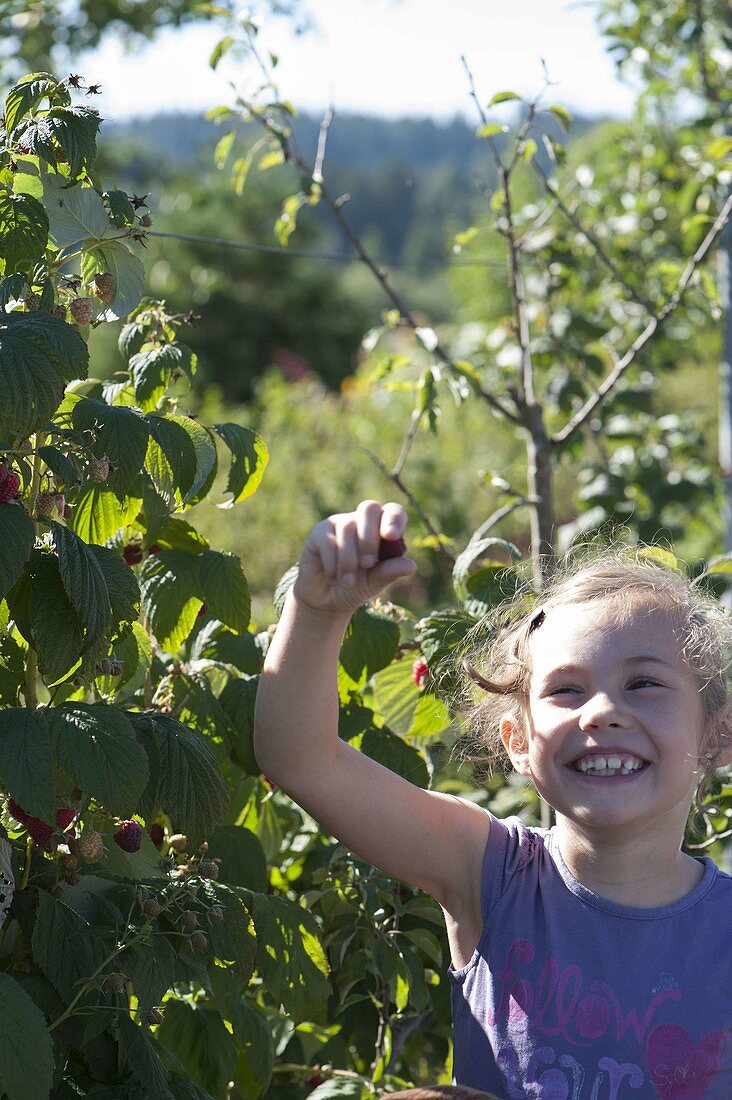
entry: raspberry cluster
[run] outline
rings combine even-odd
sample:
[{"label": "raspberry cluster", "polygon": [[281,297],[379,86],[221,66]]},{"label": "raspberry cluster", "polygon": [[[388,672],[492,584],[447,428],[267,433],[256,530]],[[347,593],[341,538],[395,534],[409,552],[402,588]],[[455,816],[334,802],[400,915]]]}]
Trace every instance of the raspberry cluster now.
[{"label": "raspberry cluster", "polygon": [[0,462],[0,503],[7,503],[15,499],[18,494],[20,482],[19,475]]}]

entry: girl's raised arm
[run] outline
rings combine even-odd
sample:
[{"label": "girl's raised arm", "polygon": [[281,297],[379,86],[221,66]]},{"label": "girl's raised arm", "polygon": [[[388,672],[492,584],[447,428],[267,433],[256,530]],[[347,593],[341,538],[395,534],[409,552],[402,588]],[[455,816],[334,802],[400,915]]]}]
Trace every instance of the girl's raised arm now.
[{"label": "girl's raised arm", "polygon": [[303,550],[298,578],[289,594],[266,660],[257,695],[255,722],[255,753],[262,771],[350,849],[387,873],[418,886],[432,894],[456,919],[479,912],[480,869],[488,831],[488,817],[476,806],[452,796],[422,790],[356,750],[338,737],[337,665],[341,642],[353,611],[398,578],[410,575],[416,569],[411,559],[400,556],[378,561],[380,540],[395,542],[402,537],[407,517],[400,505],[365,501],[354,512],[331,517],[314,527]]}]

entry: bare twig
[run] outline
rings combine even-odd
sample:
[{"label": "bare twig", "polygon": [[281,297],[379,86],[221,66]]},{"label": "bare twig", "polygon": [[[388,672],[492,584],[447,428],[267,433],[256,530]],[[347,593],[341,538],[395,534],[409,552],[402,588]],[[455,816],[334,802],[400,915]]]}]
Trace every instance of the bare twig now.
[{"label": "bare twig", "polygon": [[411,490],[406,486],[399,473],[389,469],[385,463],[373,452],[363,446],[358,448],[371,459],[383,475],[388,480],[402,493],[426,530],[432,535],[440,552],[454,565],[456,559],[445,547],[440,533],[424,511]]},{"label": "bare twig", "polygon": [[580,221],[576,214],[563,200],[561,195],[551,180],[546,174],[540,164],[534,159],[532,163],[536,173],[548,193],[555,202],[556,207],[579,232],[584,236],[595,252],[598,258],[610,271],[631,297],[633,301],[641,305],[651,316],[655,312],[652,303],[636,288],[629,283],[616,264],[603,247],[596,235]]},{"label": "bare twig", "polygon": [[679,280],[676,290],[657,315],[653,316],[625,354],[621,357],[596,390],[561,430],[554,435],[550,442],[556,448],[572,437],[589,418],[602,402],[634,360],[640,351],[678,306],[694,274],[701,263],[706,257],[727,223],[732,213],[732,194],[727,199],[705,238],[687,264]]},{"label": "bare twig", "polygon": [[400,476],[417,435],[421,420],[420,414],[416,410],[412,416],[409,429],[406,436],[399,456],[392,470],[392,475]]},{"label": "bare twig", "polygon": [[477,541],[482,538],[500,522],[515,511],[523,507],[534,507],[538,502],[537,498],[525,497],[521,498],[503,506],[497,509],[476,529],[471,537],[471,541]]},{"label": "bare twig", "polygon": [[331,105],[326,112],[320,126],[315,163],[312,174],[313,181],[317,184],[323,184],[323,171],[328,133],[334,117],[334,111]]}]

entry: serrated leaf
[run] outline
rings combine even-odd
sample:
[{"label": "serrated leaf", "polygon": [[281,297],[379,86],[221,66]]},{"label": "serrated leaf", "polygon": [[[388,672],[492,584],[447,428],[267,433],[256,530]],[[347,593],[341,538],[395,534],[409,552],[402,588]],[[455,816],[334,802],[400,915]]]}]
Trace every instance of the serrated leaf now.
[{"label": "serrated leaf", "polygon": [[196,472],[192,483],[183,503],[189,505],[198,502],[206,496],[212,485],[217,471],[217,454],[215,445],[209,431],[196,421],[189,417],[181,416],[169,417],[187,433],[193,445],[196,457]]},{"label": "serrated leaf", "polygon": [[52,709],[52,730],[55,737],[59,762],[80,788],[94,797],[109,811],[121,817],[128,817],[135,811],[140,796],[148,781],[148,762],[146,753],[138,743],[134,728],[122,712],[108,705],[75,703],[62,705]]},{"label": "serrated leaf", "polygon": [[257,969],[270,995],[284,1005],[286,1011],[296,1019],[322,1020],[330,990],[328,962],[320,940],[319,928],[312,915],[295,903],[279,897],[256,894],[251,896],[251,910],[257,937]]},{"label": "serrated leaf", "polygon": [[172,653],[178,650],[190,633],[202,604],[198,556],[174,550],[162,550],[157,554],[148,557],[142,566],[140,578],[143,611],[160,646]]},{"label": "serrated leaf", "polygon": [[171,511],[186,496],[196,475],[196,453],[189,435],[176,421],[170,418],[150,414],[145,418],[150,428],[150,435],[145,462],[145,468],[150,475],[157,492]]},{"label": "serrated leaf", "polygon": [[225,491],[232,494],[232,499],[218,506],[224,508],[230,507],[254,493],[261,482],[269,457],[269,452],[266,444],[260,436],[252,430],[233,423],[214,424],[213,429],[225,444],[231,454],[232,458]]},{"label": "serrated leaf", "polygon": [[[521,552],[515,545],[504,539],[490,537],[470,541],[465,549],[457,558],[453,570],[453,585],[458,599],[466,599],[468,595],[467,582],[471,568],[476,562],[486,557],[488,551],[501,550],[508,554],[509,558],[515,561],[521,561]],[[500,561],[490,563],[501,566]]]},{"label": "serrated leaf", "polygon": [[68,457],[56,447],[50,446],[44,446],[37,449],[38,455],[55,476],[64,488],[68,490],[80,484],[81,478],[78,469]]},{"label": "serrated leaf", "polygon": [[244,633],[249,625],[251,610],[251,603],[247,581],[242,569],[240,560],[235,554],[206,550],[198,557],[201,593],[210,613],[236,633]]},{"label": "serrated leaf", "polygon": [[158,1041],[169,1051],[178,1065],[184,1067],[187,1076],[197,1085],[205,1089],[214,1096],[223,1096],[236,1064],[236,1044],[220,1015],[212,1009],[204,1005],[171,999],[167,1001],[164,1018],[157,1032]]},{"label": "serrated leaf", "polygon": [[149,1030],[140,1026],[131,1019],[129,1015],[121,1013],[116,1022],[116,1034],[122,1063],[130,1072],[142,1090],[141,1094],[148,1098],[168,1098],[168,1074],[162,1063]]},{"label": "serrated leaf", "polygon": [[209,882],[199,889],[199,899],[203,893],[207,903],[217,904],[224,910],[224,920],[218,924],[209,923],[208,934],[213,956],[231,968],[230,974],[248,982],[254,970],[256,942],[254,925],[245,900],[250,896],[245,888],[231,887],[223,882]]},{"label": "serrated leaf", "polygon": [[267,1018],[251,1004],[243,1001],[237,1005],[232,1020],[239,1056],[234,1078],[235,1086],[242,1095],[260,1095],[265,1092],[271,1079],[275,1053],[274,1041],[270,1024]]},{"label": "serrated leaf", "polygon": [[38,200],[29,195],[21,194],[10,194],[6,191],[0,191],[0,255],[5,261],[5,270],[11,273],[23,264],[28,265],[41,259],[47,244],[49,228],[48,219],[44,208]]},{"label": "serrated leaf", "polygon": [[29,813],[50,824],[55,822],[56,802],[54,780],[54,763],[53,740],[47,719],[47,712],[22,708],[10,708],[0,712],[0,774],[6,788],[17,803]]},{"label": "serrated leaf", "polygon": [[429,786],[429,772],[423,756],[419,751],[386,728],[371,727],[364,732],[360,742],[360,749],[365,755],[378,762],[415,785],[425,788]]},{"label": "serrated leaf", "polygon": [[114,296],[111,302],[94,306],[96,319],[105,322],[118,320],[127,316],[141,301],[144,291],[144,266],[139,257],[135,255],[123,240],[106,240],[100,244],[87,244],[82,259],[82,277],[87,284],[91,284],[96,274],[109,272],[114,278]]},{"label": "serrated leaf", "polygon": [[351,679],[358,682],[364,674],[368,678],[389,664],[395,657],[399,643],[400,632],[398,624],[392,620],[362,607],[355,612],[351,619],[341,648],[339,660]]},{"label": "serrated leaf", "polygon": [[377,673],[373,680],[373,688],[379,714],[390,729],[402,736],[429,736],[442,731],[449,725],[449,715],[444,706],[436,699],[419,691],[413,680],[413,657],[405,657],[392,663]]},{"label": "serrated leaf", "polygon": [[84,397],[75,404],[71,413],[72,424],[77,431],[88,432],[94,440],[94,454],[98,457],[106,456],[115,468],[106,485],[121,495],[129,491],[144,465],[150,433],[150,426],[144,417],[133,409],[109,405],[96,399]]},{"label": "serrated leaf", "polygon": [[12,134],[19,122],[37,106],[44,98],[52,95],[59,88],[56,80],[50,73],[39,72],[26,75],[14,85],[6,97],[4,113],[5,125],[8,135]]},{"label": "serrated leaf", "polygon": [[89,545],[88,550],[96,561],[105,582],[110,603],[110,624],[107,632],[110,642],[114,643],[128,634],[138,618],[141,599],[140,589],[134,573],[117,552],[101,545]]},{"label": "serrated leaf", "polygon": [[10,974],[2,972],[0,976],[0,1017],[3,1021],[3,1026],[0,1030],[0,1087],[9,1100],[45,1100],[52,1088],[54,1061],[52,1040],[43,1014],[36,1004]]},{"label": "serrated leaf", "polygon": [[34,961],[63,998],[70,1000],[103,962],[114,943],[113,935],[108,935],[106,941],[100,936],[90,935],[90,925],[81,916],[63,902],[54,900],[48,892],[41,890],[38,894],[39,906],[32,937],[32,951]]},{"label": "serrated leaf", "polygon": [[288,569],[280,579],[275,589],[273,600],[277,618],[279,619],[282,613],[288,592],[296,582],[299,570],[299,565],[295,564]]},{"label": "serrated leaf", "polygon": [[565,130],[569,131],[572,121],[572,115],[566,108],[560,105],[555,104],[548,107],[547,109],[555,115],[561,122]]},{"label": "serrated leaf", "polygon": [[20,633],[37,652],[39,671],[49,686],[61,679],[79,663],[83,646],[83,628],[65,592],[56,557],[34,550],[31,555],[18,582],[8,594],[8,605]]},{"label": "serrated leaf", "polygon": [[263,650],[257,643],[255,634],[248,632],[236,635],[216,619],[212,619],[196,636],[191,649],[191,659],[206,658],[234,666],[240,672],[252,676],[261,672],[263,661]]},{"label": "serrated leaf", "polygon": [[259,677],[235,677],[230,680],[219,697],[219,703],[229,719],[236,734],[232,749],[232,755],[235,762],[249,775],[259,775],[261,771],[255,758],[253,743],[254,719],[254,709]]},{"label": "serrated leaf", "polygon": [[19,127],[17,136],[36,155],[56,170],[56,150],[60,148],[68,160],[71,177],[75,179],[83,172],[87,172],[92,166],[97,156],[96,137],[101,120],[97,111],[93,108],[82,106],[53,107],[43,115]]},{"label": "serrated leaf", "polygon": [[111,625],[112,611],[109,593],[104,575],[92,550],[69,529],[54,521],[51,525],[52,538],[58,554],[60,576],[69,601],[75,609],[77,617],[85,630],[84,652],[99,641]]},{"label": "serrated leaf", "polygon": [[0,505],[0,599],[4,598],[18,580],[33,549],[35,538],[35,530],[33,522],[20,504],[4,503]]},{"label": "serrated leaf", "polygon": [[134,388],[136,401],[143,411],[150,412],[155,408],[177,374],[186,374],[190,380],[194,372],[193,358],[189,349],[182,345],[174,342],[162,345],[147,346],[133,354],[129,360],[129,367]]},{"label": "serrated leaf", "polygon": [[0,313],[0,391],[4,395],[0,407],[0,428],[17,435],[28,436],[42,428],[61,403],[66,384],[76,378],[86,379],[88,367],[88,349],[76,329],[48,313],[37,311],[30,313]]},{"label": "serrated leaf", "polygon": [[45,207],[48,215],[51,238],[59,249],[70,252],[112,236],[119,232],[110,220],[102,199],[93,187],[82,185],[69,186],[69,182],[64,177],[52,174],[43,177]]},{"label": "serrated leaf", "polygon": [[110,219],[114,225],[120,228],[133,225],[136,219],[135,210],[126,192],[118,189],[114,189],[102,192],[102,199],[108,211]]},{"label": "serrated leaf", "polygon": [[154,952],[145,944],[135,944],[123,954],[125,972],[133,984],[134,991],[142,1010],[146,1012],[160,1004],[164,995],[174,982],[176,969],[176,958],[175,953],[167,938],[162,935],[156,937]]},{"label": "serrated leaf", "polygon": [[133,720],[148,751],[151,766],[150,787],[145,796],[147,805],[159,806],[169,815],[173,831],[186,834],[192,843],[205,839],[221,821],[226,811],[229,795],[215,759],[202,736],[169,716],[156,714]]},{"label": "serrated leaf", "polygon": [[209,839],[209,858],[218,857],[221,861],[218,881],[229,885],[245,887],[256,892],[266,892],[268,879],[266,858],[261,843],[255,834],[247,829],[239,826],[230,825],[218,827]]},{"label": "serrated leaf", "polygon": [[121,501],[110,487],[88,482],[77,497],[69,527],[85,542],[101,545],[108,541],[122,528],[130,524],[136,519],[142,503],[139,497],[123,497]]},{"label": "serrated leaf", "polygon": [[0,279],[0,311],[4,312],[7,305],[11,302],[20,299],[24,293],[27,283],[26,276],[20,272]]}]

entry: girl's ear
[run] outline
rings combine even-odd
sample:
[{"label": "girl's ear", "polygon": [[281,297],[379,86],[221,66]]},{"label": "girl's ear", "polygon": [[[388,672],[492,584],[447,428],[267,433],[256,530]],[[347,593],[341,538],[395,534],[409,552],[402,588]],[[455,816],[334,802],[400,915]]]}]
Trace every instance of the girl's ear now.
[{"label": "girl's ear", "polygon": [[726,767],[732,764],[732,700],[729,700],[721,714],[721,719],[719,723],[720,733],[720,751],[714,762],[714,766],[719,768]]},{"label": "girl's ear", "polygon": [[501,739],[514,768],[521,775],[530,775],[529,763],[528,741],[523,723],[519,723],[512,715],[504,715],[500,722],[499,730]]}]

